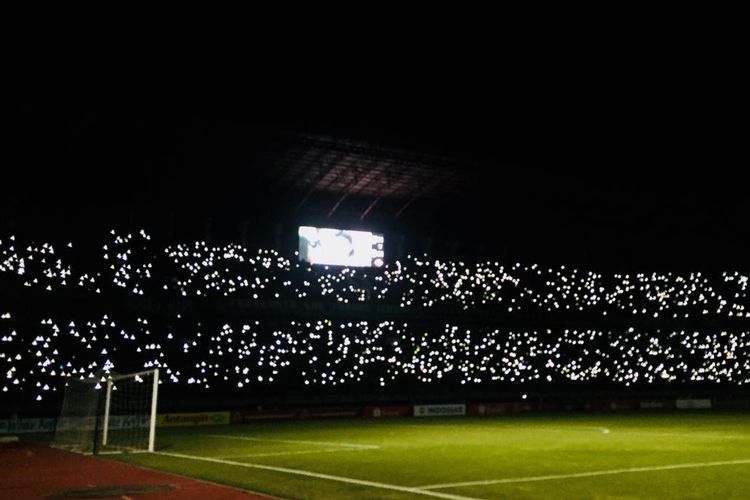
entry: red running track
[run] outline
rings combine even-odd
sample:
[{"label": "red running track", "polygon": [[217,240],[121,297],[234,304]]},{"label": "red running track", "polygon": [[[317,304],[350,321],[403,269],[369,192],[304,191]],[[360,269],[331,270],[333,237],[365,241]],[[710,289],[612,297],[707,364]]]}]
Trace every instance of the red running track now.
[{"label": "red running track", "polygon": [[269,497],[177,475],[145,469],[124,463],[76,454],[52,448],[15,443],[0,445],[0,499],[40,499],[69,498],[82,498],[85,493],[90,498],[129,500],[143,499],[230,500],[269,500]]}]

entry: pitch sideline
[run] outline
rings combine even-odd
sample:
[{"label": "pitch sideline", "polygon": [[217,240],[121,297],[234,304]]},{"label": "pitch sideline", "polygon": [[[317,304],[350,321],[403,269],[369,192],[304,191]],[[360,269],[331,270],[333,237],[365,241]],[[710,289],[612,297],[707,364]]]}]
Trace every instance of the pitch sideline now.
[{"label": "pitch sideline", "polygon": [[401,486],[378,482],[331,475],[296,469],[259,464],[246,463],[227,460],[176,453],[164,452],[155,451],[154,454],[184,459],[209,462],[233,466],[258,469],[329,480],[333,481],[372,487],[374,488],[391,490],[452,500],[479,500],[477,498],[425,490],[420,488]]},{"label": "pitch sideline", "polygon": [[470,486],[475,486],[543,481],[562,479],[567,479],[608,475],[669,470],[733,465],[750,464],[750,459],[739,459],[741,460],[707,462],[675,464],[661,466],[639,467],[594,471],[577,473],[522,477],[479,481],[473,481],[426,485],[417,487],[423,490],[429,490]]},{"label": "pitch sideline", "polygon": [[336,448],[332,449],[317,449],[293,451],[278,452],[258,453],[234,455],[220,455],[212,458],[228,459],[239,458],[248,458],[259,457],[280,456],[299,455],[308,454],[333,453],[363,451],[367,451],[370,449],[362,448]]},{"label": "pitch sideline", "polygon": [[381,448],[377,445],[357,444],[353,443],[321,441],[299,440],[272,439],[268,438],[258,438],[232,435],[218,434],[208,434],[205,436],[219,438],[240,440],[260,442],[270,442],[294,444],[304,444],[326,446],[333,446],[350,448],[369,449],[376,449]]}]

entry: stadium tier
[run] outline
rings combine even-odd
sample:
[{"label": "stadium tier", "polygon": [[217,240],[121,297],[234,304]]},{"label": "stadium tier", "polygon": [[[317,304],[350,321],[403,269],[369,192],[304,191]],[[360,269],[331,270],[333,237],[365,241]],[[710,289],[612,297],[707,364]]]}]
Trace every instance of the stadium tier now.
[{"label": "stadium tier", "polygon": [[160,368],[162,386],[244,394],[248,404],[283,388],[293,394],[306,388],[382,388],[411,390],[411,399],[429,386],[536,389],[563,384],[612,384],[616,387],[710,383],[733,387],[750,383],[750,304],[747,273],[604,273],[567,267],[545,268],[535,264],[443,261],[413,256],[376,268],[313,266],[271,249],[250,249],[239,244],[211,245],[203,241],[160,246],[143,230],[131,235],[111,231],[95,250],[71,242],[22,241],[13,236],[0,239],[0,274],[3,308],[0,323],[0,366],[4,375],[0,388],[5,397],[21,403],[59,401],[62,383],[69,378],[106,382],[108,374]]}]

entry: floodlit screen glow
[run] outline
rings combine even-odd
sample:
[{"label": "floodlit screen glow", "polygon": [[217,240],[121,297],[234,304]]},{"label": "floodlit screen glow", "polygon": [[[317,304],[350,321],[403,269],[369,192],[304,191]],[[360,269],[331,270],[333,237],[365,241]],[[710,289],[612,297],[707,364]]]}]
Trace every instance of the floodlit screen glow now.
[{"label": "floodlit screen glow", "polygon": [[381,267],[384,262],[384,235],[363,231],[344,230],[329,228],[320,228],[309,226],[299,226],[299,260],[313,264],[336,265],[355,267]]}]

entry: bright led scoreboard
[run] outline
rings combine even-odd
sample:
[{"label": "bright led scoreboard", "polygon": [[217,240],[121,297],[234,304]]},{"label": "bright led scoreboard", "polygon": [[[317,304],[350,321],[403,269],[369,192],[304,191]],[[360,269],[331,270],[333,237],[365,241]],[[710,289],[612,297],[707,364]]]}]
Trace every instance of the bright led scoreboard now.
[{"label": "bright led scoreboard", "polygon": [[365,231],[359,231],[307,226],[300,226],[298,231],[299,237],[299,259],[311,264],[336,265],[352,267],[381,267],[384,263],[384,235]]}]

